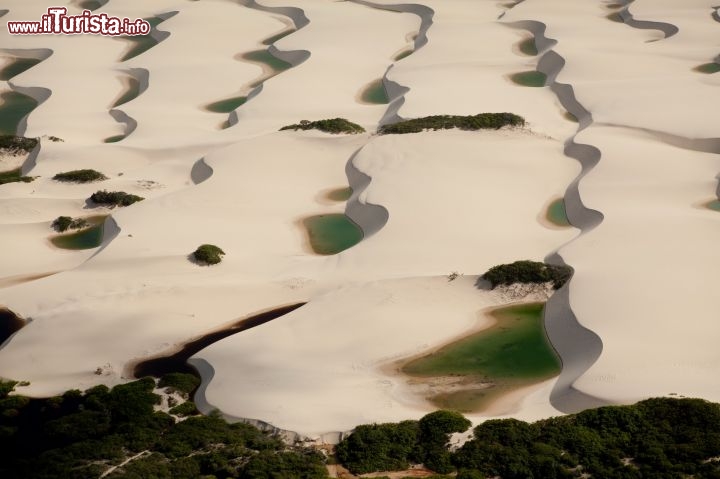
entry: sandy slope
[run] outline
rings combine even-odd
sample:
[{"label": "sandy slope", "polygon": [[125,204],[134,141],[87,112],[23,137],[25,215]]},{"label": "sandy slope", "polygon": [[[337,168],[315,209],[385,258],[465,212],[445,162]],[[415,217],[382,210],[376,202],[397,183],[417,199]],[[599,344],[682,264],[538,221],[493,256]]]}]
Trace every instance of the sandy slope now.
[{"label": "sandy slope", "polygon": [[[28,136],[59,135],[65,142],[44,142],[35,163],[24,165],[37,181],[0,186],[0,303],[34,320],[0,350],[0,376],[32,381],[25,393],[40,395],[124,381],[123,370],[130,361],[169,350],[190,338],[257,311],[299,301],[311,302],[287,316],[217,343],[196,355],[214,368],[203,399],[231,416],[252,418],[310,435],[349,429],[357,423],[419,417],[431,408],[400,379],[381,373],[380,365],[447,341],[484,324],[480,310],[506,300],[473,287],[474,276],[495,264],[526,258],[539,260],[557,249],[576,270],[568,299],[579,321],[602,338],[603,354],[573,387],[611,403],[673,392],[720,400],[711,376],[719,361],[713,352],[712,280],[719,216],[696,206],[713,196],[718,165],[716,143],[692,141],[715,135],[718,76],[692,71],[718,54],[710,1],[637,0],[628,7],[634,19],[676,25],[680,31],[664,40],[662,30],[640,29],[605,18],[612,10],[599,1],[529,0],[507,10],[493,1],[431,0],[422,4],[434,11],[427,44],[389,69],[386,78],[410,90],[392,106],[402,116],[512,111],[529,119],[529,129],[485,132],[431,132],[406,136],[331,136],[316,132],[275,132],[281,126],[301,120],[345,116],[373,131],[386,114],[386,106],[359,103],[360,89],[383,75],[422,24],[417,14],[389,12],[350,2],[311,0],[298,3],[311,23],[276,43],[278,55],[307,60],[264,83],[254,98],[235,112],[236,125],[219,130],[228,115],[207,112],[204,105],[238,94],[262,74],[261,68],[238,58],[286,26],[289,18],[225,1],[111,0],[101,11],[136,18],[178,11],[157,27],[170,35],[149,51],[124,63],[117,62],[128,46],[121,40],[96,37],[12,37],[0,31],[3,48],[51,48],[54,55],[12,81],[15,86],[51,89],[53,94],[29,116]],[[545,23],[555,51],[567,61],[557,80],[572,85],[578,100],[596,120],[576,139],[601,149],[601,161],[579,184],[583,202],[605,215],[601,224],[577,238],[577,230],[547,228],[537,220],[550,200],[562,195],[581,167],[563,153],[563,144],[577,129],[550,88],[525,88],[509,81],[510,74],[535,69],[540,58],[518,52],[528,21]],[[57,216],[89,214],[85,199],[99,188],[120,189],[147,197],[146,201],[113,212],[114,234],[100,250],[71,253],[52,249],[46,244],[50,221]],[[343,211],[344,205],[321,199],[323,192],[349,183],[357,189],[346,211],[372,234],[352,249],[328,258],[311,254],[298,221],[309,215]],[[490,413],[532,419],[558,413],[549,404],[554,381],[548,381],[496,405]],[[102,143],[125,128],[108,113],[129,67],[147,69],[150,83],[139,97],[119,107],[136,129],[120,143]],[[63,185],[49,179],[59,171],[91,167],[105,172],[111,180],[95,185]],[[199,243],[216,243],[228,253],[222,264],[209,268],[195,266],[186,257]],[[14,0],[5,19],[36,19],[47,6],[35,2]],[[213,173],[198,185],[191,171],[202,157]],[[18,277],[63,270],[46,278],[15,284]],[[444,277],[453,270],[469,275],[451,283]],[[268,7],[289,6],[282,0],[264,0]]]}]

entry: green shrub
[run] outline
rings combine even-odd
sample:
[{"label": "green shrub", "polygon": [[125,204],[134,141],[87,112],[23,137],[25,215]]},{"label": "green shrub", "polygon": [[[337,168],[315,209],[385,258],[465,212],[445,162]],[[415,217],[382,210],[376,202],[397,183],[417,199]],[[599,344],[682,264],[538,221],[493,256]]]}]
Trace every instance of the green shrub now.
[{"label": "green shrub", "polygon": [[55,175],[53,179],[57,181],[66,182],[85,183],[99,181],[109,179],[104,174],[92,169],[81,169],[79,170],[74,170],[66,172],[62,172]]},{"label": "green shrub", "polygon": [[536,262],[527,260],[523,260],[508,264],[494,266],[481,276],[482,278],[490,282],[493,288],[499,285],[510,285],[516,283],[525,283],[540,284],[552,281],[554,289],[559,289],[569,280],[572,275],[572,268],[567,266],[551,265],[540,262]]},{"label": "green shrub", "polygon": [[31,151],[38,144],[38,140],[34,138],[29,138],[11,135],[0,135],[0,150],[14,154],[26,153]]},{"label": "green shrub", "polygon": [[378,129],[378,134],[398,134],[417,133],[427,130],[451,129],[455,128],[463,130],[499,129],[505,126],[524,126],[525,120],[520,116],[509,113],[482,113],[475,115],[467,116],[445,115],[437,115],[401,121],[396,123],[382,126]]},{"label": "green shrub", "polygon": [[381,471],[407,470],[411,462],[418,462],[418,444],[420,431],[418,421],[404,421],[397,423],[363,425],[356,427],[352,434],[340,442],[336,448],[337,459],[354,474],[362,474]]},{"label": "green shrub", "polygon": [[171,408],[169,411],[170,414],[181,416],[189,416],[194,415],[199,413],[194,402],[190,401],[185,402]]},{"label": "green shrub", "polygon": [[200,384],[200,379],[191,374],[183,373],[169,373],[162,377],[158,383],[158,387],[163,388],[168,388],[189,394],[193,392]]},{"label": "green shrub", "polygon": [[88,221],[83,218],[73,218],[66,216],[60,216],[53,221],[51,225],[56,231],[60,232],[64,232],[70,229],[80,229],[88,226],[89,225]]},{"label": "green shrub", "polygon": [[305,130],[316,129],[325,132],[335,134],[343,133],[354,134],[364,133],[366,130],[361,126],[351,122],[343,118],[335,118],[316,121],[303,120],[299,123],[282,127],[279,131],[288,130]]},{"label": "green shrub", "polygon": [[90,199],[94,204],[109,206],[128,206],[137,202],[144,200],[144,198],[139,196],[120,191],[110,192],[103,190],[92,194]]},{"label": "green shrub", "polygon": [[0,185],[16,182],[23,182],[28,183],[33,181],[35,177],[22,176],[20,167],[16,169],[4,172],[0,172]]},{"label": "green shrub", "polygon": [[221,256],[225,254],[223,250],[218,247],[214,245],[208,244],[203,244],[194,251],[193,256],[196,261],[210,265],[218,264],[222,260]]}]

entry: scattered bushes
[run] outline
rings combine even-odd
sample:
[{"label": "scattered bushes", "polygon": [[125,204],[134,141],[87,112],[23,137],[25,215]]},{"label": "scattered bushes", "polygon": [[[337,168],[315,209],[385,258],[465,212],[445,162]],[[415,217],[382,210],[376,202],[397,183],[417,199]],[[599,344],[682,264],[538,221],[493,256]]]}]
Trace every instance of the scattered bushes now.
[{"label": "scattered bushes", "polygon": [[51,225],[56,231],[60,232],[64,232],[70,229],[78,229],[83,228],[89,226],[88,221],[82,218],[73,218],[66,216],[60,216],[53,221]]},{"label": "scattered bushes", "polygon": [[520,116],[509,113],[482,113],[475,115],[467,116],[445,115],[437,115],[401,121],[396,123],[381,126],[378,130],[378,134],[398,134],[417,133],[427,130],[451,129],[456,128],[463,130],[499,129],[505,126],[524,126],[525,120]]},{"label": "scattered bushes", "polygon": [[569,280],[572,275],[572,269],[567,266],[552,265],[528,260],[524,260],[508,264],[494,266],[481,276],[482,278],[490,282],[493,289],[499,285],[508,285],[516,283],[529,283],[540,284],[552,281],[554,289],[559,289]]},{"label": "scattered bushes", "polygon": [[0,172],[0,185],[16,182],[23,182],[28,183],[33,181],[35,177],[23,176],[21,173],[21,168],[16,169],[4,172]]},{"label": "scattered bushes", "polygon": [[0,135],[0,150],[14,154],[28,153],[38,144],[38,140],[34,138],[29,138],[11,135]]},{"label": "scattered bushes", "polygon": [[366,130],[361,126],[351,122],[343,118],[335,118],[315,121],[302,120],[299,124],[295,124],[282,127],[279,131],[288,130],[304,130],[317,129],[324,132],[335,134],[345,133],[352,134],[357,134],[364,133]]},{"label": "scattered bushes", "polygon": [[57,181],[66,182],[85,183],[99,181],[109,179],[104,174],[92,169],[81,169],[79,170],[74,170],[66,172],[62,172],[55,175],[53,179]]},{"label": "scattered bushes", "polygon": [[338,460],[354,474],[361,474],[380,471],[406,470],[411,462],[420,462],[420,452],[418,447],[420,432],[418,422],[409,420],[398,423],[363,425],[357,427],[352,434],[337,445],[336,452]]},{"label": "scattered bushes", "polygon": [[113,207],[116,206],[128,206],[137,202],[144,200],[144,198],[139,196],[120,191],[110,192],[104,190],[91,194],[90,200],[95,204]]},{"label": "scattered bushes", "polygon": [[225,254],[223,250],[218,247],[214,245],[208,244],[203,244],[196,249],[193,253],[193,256],[196,261],[210,265],[213,265],[221,262],[222,258],[220,257]]}]

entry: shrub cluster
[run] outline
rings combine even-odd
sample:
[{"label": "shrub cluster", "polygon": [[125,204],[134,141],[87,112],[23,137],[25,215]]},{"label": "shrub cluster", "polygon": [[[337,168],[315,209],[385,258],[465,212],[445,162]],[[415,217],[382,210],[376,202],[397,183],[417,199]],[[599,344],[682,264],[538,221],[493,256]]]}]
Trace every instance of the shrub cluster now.
[{"label": "shrub cluster", "polygon": [[[392,443],[398,432],[407,428],[406,423],[362,426],[337,446],[338,458],[353,472],[384,471],[423,459],[431,469],[444,472],[455,468],[460,479],[480,479],[484,477],[500,477],[504,479],[566,479],[582,477],[637,479],[655,478],[662,479],[693,477],[699,479],[708,479],[720,477],[720,414],[720,405],[697,399],[654,398],[629,406],[613,406],[589,410],[573,415],[552,418],[529,424],[515,419],[489,420],[474,428],[473,438],[456,451],[440,455],[440,468],[436,465],[437,458],[417,457],[418,452],[428,448],[428,444],[439,444],[441,431],[461,429],[462,423],[449,419],[449,427],[430,421],[431,440],[424,438],[421,432],[403,442],[401,449]],[[391,452],[402,457],[388,457]]]},{"label": "shrub cluster", "polygon": [[427,130],[451,129],[455,128],[463,130],[495,129],[499,129],[505,126],[522,126],[526,123],[523,117],[510,113],[481,113],[481,114],[466,116],[446,115],[437,115],[401,121],[391,124],[381,126],[378,130],[378,134],[398,134],[417,133]]},{"label": "shrub cluster", "polygon": [[333,119],[329,119],[314,121],[303,120],[299,123],[282,127],[279,131],[288,130],[305,130],[316,129],[325,132],[335,134],[345,133],[352,134],[357,134],[364,133],[366,130],[361,126],[342,118],[335,118]]},{"label": "shrub cluster", "polygon": [[60,216],[53,221],[51,225],[56,231],[60,232],[64,232],[70,229],[78,229],[86,227],[89,225],[88,221],[83,218],[74,218],[67,216]]},{"label": "shrub cluster", "polygon": [[418,421],[405,421],[398,423],[376,424],[358,426],[352,434],[337,445],[336,452],[339,461],[355,474],[361,474],[382,471],[393,471],[407,469],[411,463],[423,463],[436,472],[447,473],[454,471],[451,461],[451,455],[447,447],[449,435],[455,432],[465,432],[472,424],[458,412],[441,410],[428,414]]},{"label": "shrub cluster", "polygon": [[221,262],[222,258],[220,257],[225,254],[223,250],[218,247],[214,245],[208,244],[203,244],[196,249],[193,253],[193,256],[196,261],[210,265],[213,265]]},{"label": "shrub cluster", "polygon": [[62,172],[55,175],[53,179],[57,181],[66,182],[85,183],[99,181],[109,179],[104,174],[92,169],[81,169],[79,170],[74,170],[66,172]]},{"label": "shrub cluster", "polygon": [[17,182],[23,182],[28,183],[33,181],[35,177],[23,176],[21,173],[21,169],[20,168],[4,172],[0,172],[0,185]]},{"label": "shrub cluster", "polygon": [[14,154],[26,153],[31,151],[38,144],[38,140],[34,138],[29,138],[11,135],[0,135],[0,150]]},{"label": "shrub cluster", "polygon": [[109,206],[128,206],[140,201],[144,200],[144,198],[139,196],[120,191],[110,192],[104,190],[94,192],[89,199],[95,204]]},{"label": "shrub cluster", "polygon": [[526,260],[522,260],[509,264],[494,266],[481,276],[482,278],[490,282],[493,288],[499,285],[510,285],[516,283],[528,283],[539,284],[552,282],[554,289],[559,289],[569,280],[572,275],[572,269],[568,266],[553,265]]},{"label": "shrub cluster", "polygon": [[226,478],[258,479],[283,478],[322,479],[327,477],[322,457],[316,452],[300,448],[289,449],[279,441],[246,424],[229,424],[217,415],[204,416],[194,415],[194,405],[188,401],[177,406],[174,414],[191,416],[179,422],[166,413],[153,411],[160,398],[153,391],[155,384],[154,379],[146,378],[109,389],[104,386],[94,387],[82,393],[76,390],[52,398],[36,399],[8,395],[16,383],[0,383],[0,447],[3,459],[0,463],[0,476],[4,479],[97,479],[112,465],[134,456],[138,457],[107,475],[108,479],[137,479],[146,478],[169,479]]},{"label": "shrub cluster", "polygon": [[169,373],[162,377],[158,383],[158,387],[163,388],[169,388],[172,390],[181,392],[187,394],[191,394],[200,385],[200,381],[195,375],[184,373]]}]

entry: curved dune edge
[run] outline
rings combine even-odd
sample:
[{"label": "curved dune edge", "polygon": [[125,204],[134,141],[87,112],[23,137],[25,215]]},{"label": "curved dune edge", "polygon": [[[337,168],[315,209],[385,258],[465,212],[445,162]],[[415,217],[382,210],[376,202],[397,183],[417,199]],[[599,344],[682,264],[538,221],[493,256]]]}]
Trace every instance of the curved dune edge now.
[{"label": "curved dune edge", "polygon": [[[134,95],[128,95],[131,89],[129,83],[125,81],[125,91],[122,92],[114,102],[112,106],[113,109],[117,107],[128,103],[134,100],[144,93],[149,86],[149,71],[145,68],[128,68],[121,71],[127,76],[122,79],[125,80],[130,78],[137,82],[138,86],[137,91]],[[129,98],[124,98],[127,94]]]},{"label": "curved dune edge", "polygon": [[208,179],[212,176],[214,172],[213,168],[206,163],[204,158],[201,158],[194,163],[191,169],[190,175],[192,181],[194,185],[200,184]]},{"label": "curved dune edge", "polygon": [[128,115],[123,111],[118,109],[111,109],[109,113],[117,122],[125,125],[124,133],[120,136],[112,137],[105,139],[105,143],[112,143],[123,140],[129,136],[137,127],[137,121],[133,118]]},{"label": "curved dune edge", "polygon": [[[38,60],[38,64],[50,57],[53,54],[53,50],[48,48],[33,48],[29,49],[0,49],[0,51],[16,58],[17,59],[31,59]],[[38,65],[36,63],[20,73],[23,73]],[[7,79],[14,78],[17,74]]]},{"label": "curved dune edge", "polygon": [[[620,0],[619,3],[625,6],[617,13],[624,23],[633,28],[640,29],[644,29],[657,30],[663,33],[665,39],[672,37],[679,32],[679,28],[672,24],[664,22],[640,20],[635,19],[629,9],[634,0]],[[658,40],[650,40],[651,42]]]},{"label": "curved dune edge", "polygon": [[[248,8],[273,14],[285,16],[294,24],[294,29],[293,33],[303,28],[311,22],[301,8],[293,7],[268,7],[260,4],[254,0],[238,0],[238,3]],[[307,60],[312,54],[306,50],[299,50],[283,51],[278,49],[274,44],[270,44],[266,50],[270,55],[291,65],[290,68],[294,68]],[[252,80],[249,85],[257,84],[245,95],[246,99],[243,105],[251,100],[262,92],[264,82],[277,75],[271,75],[267,76],[265,72],[259,79]],[[228,118],[222,128],[229,128],[237,124],[239,120],[236,110],[229,113]]]},{"label": "curved dune edge", "polygon": [[[387,5],[374,3],[366,0],[349,0],[351,2],[371,8],[393,12],[410,13],[416,15],[420,18],[421,22],[418,34],[415,37],[412,49],[410,54],[414,53],[428,43],[427,33],[429,29],[433,24],[434,10],[426,6],[419,4],[399,4]],[[405,101],[404,96],[410,89],[395,82],[389,79],[389,75],[395,63],[394,61],[387,69],[382,78],[382,82],[389,100],[389,105],[385,113],[379,122],[379,126],[400,121],[403,119],[398,113]]]},{"label": "curved dune edge", "polygon": [[389,213],[387,209],[382,206],[368,203],[360,198],[373,179],[358,169],[354,163],[355,159],[362,148],[360,148],[351,156],[346,165],[345,170],[352,193],[346,205],[345,213],[353,222],[359,226],[363,233],[363,241],[383,228],[389,219]]},{"label": "curved dune edge", "polygon": [[[573,387],[574,382],[598,359],[603,348],[601,339],[598,335],[581,325],[572,310],[569,299],[569,291],[572,286],[572,279],[547,300],[544,315],[544,322],[549,341],[562,361],[562,369],[550,396],[550,404],[561,412],[568,413],[608,404],[599,399],[581,392]],[[580,229],[580,234],[573,241],[595,228],[604,218],[600,212],[587,208],[583,203],[579,193],[579,181],[589,173],[599,160],[601,155],[599,150],[593,146],[575,143],[575,136],[594,122],[591,113],[578,102],[571,85],[556,82],[557,76],[565,65],[565,60],[552,49],[542,55],[537,65],[537,70],[547,76],[546,84],[557,97],[563,107],[578,119],[578,128],[574,135],[565,142],[564,151],[565,155],[578,161],[581,166],[581,172],[568,187],[564,196],[567,216],[570,225]],[[546,25],[535,21],[516,22],[510,26],[521,26],[527,29],[540,40],[536,40],[539,52],[553,47],[557,42],[545,37]],[[545,261],[551,264],[567,265],[559,253],[560,248],[546,256]]]},{"label": "curved dune edge", "polygon": [[[128,57],[132,53],[135,43],[133,37],[116,37],[130,43],[130,47],[122,56],[119,61],[121,62],[125,62],[137,57],[156,47],[160,43],[169,37],[171,33],[167,31],[159,30],[156,25],[151,28],[149,36],[157,42],[146,50]],[[169,11],[155,15],[156,18],[160,19],[159,24],[171,18],[179,13],[179,11]]]},{"label": "curved dune edge", "polygon": [[521,3],[522,3],[526,0],[516,0],[513,4],[506,8],[506,10],[500,14],[497,18],[499,20],[503,18],[507,13],[507,12],[515,7]]}]

